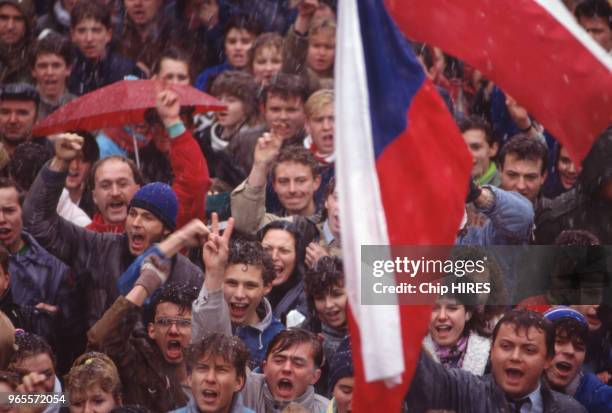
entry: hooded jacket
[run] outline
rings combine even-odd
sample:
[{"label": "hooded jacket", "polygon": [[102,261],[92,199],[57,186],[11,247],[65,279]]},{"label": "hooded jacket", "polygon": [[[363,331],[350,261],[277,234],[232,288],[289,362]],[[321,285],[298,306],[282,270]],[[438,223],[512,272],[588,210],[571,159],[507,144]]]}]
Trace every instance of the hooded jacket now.
[{"label": "hooded jacket", "polygon": [[608,128],[596,141],[583,163],[583,167],[575,187],[549,202],[543,203],[542,212],[537,218],[535,234],[537,244],[553,244],[557,236],[564,230],[586,230],[592,233],[605,245],[612,243],[612,199],[607,200],[600,197],[599,192],[603,184],[612,180],[612,128]]},{"label": "hooded jacket", "polygon": [[265,297],[259,305],[266,313],[259,323],[251,325],[231,327],[228,305],[225,301],[222,288],[211,292],[203,286],[198,297],[192,306],[192,318],[193,322],[192,337],[192,342],[197,342],[202,339],[208,334],[218,332],[235,335],[241,338],[249,350],[249,367],[253,369],[260,366],[265,357],[268,347],[274,336],[285,328],[273,315],[271,305]]},{"label": "hooded jacket", "polygon": [[7,4],[11,5],[18,9],[25,19],[25,32],[22,38],[14,45],[7,45],[0,41],[0,83],[4,84],[24,81],[30,83],[31,79],[29,64],[30,51],[33,43],[34,35],[34,30],[36,26],[36,18],[34,5],[32,0],[0,0],[0,6]]}]

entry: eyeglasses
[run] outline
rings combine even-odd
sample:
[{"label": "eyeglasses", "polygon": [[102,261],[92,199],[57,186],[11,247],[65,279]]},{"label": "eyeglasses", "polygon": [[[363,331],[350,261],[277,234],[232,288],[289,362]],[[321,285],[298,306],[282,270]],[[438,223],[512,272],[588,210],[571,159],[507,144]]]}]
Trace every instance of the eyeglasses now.
[{"label": "eyeglasses", "polygon": [[187,319],[166,317],[162,317],[156,320],[155,319],[155,324],[163,328],[170,328],[171,325],[176,325],[180,329],[186,329],[191,327],[191,320]]}]

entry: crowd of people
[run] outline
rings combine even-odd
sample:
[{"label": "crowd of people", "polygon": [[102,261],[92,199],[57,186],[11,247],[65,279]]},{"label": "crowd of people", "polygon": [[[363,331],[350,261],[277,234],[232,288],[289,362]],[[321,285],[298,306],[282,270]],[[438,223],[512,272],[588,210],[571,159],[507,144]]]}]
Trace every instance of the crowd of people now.
[{"label": "crowd of people", "polygon": [[[335,179],[334,112],[334,70],[337,0],[0,0],[0,394],[42,392],[66,395],[68,401],[29,406],[0,403],[1,412],[134,413],[138,412],[221,413],[277,412],[350,413],[355,381],[348,321],[338,193]],[[443,294],[433,304],[430,324],[404,405],[404,412],[612,412],[612,306],[610,257],[605,246],[612,243],[612,128],[603,131],[581,166],[573,162],[565,148],[517,102],[474,68],[430,45],[411,42],[414,51],[454,117],[473,160],[463,222],[458,229],[453,259],[480,253],[483,247],[552,245],[568,253],[557,260],[556,273],[536,288],[530,273],[520,274],[503,255],[491,260],[485,278],[493,287],[488,295]],[[141,124],[109,125],[97,130],[67,130],[53,136],[33,136],[34,125],[69,102],[118,81],[134,78],[157,80],[156,101]],[[563,0],[580,24],[607,53],[612,53],[612,12],[609,0]],[[217,98],[225,108],[214,113],[194,113],[194,107],[182,106],[174,85],[191,85]]]}]

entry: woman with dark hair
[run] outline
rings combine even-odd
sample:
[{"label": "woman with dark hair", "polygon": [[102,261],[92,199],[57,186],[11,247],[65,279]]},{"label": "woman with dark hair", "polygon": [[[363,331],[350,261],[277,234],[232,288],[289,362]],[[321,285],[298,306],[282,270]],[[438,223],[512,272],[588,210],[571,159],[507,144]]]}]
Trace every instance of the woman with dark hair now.
[{"label": "woman with dark hair", "polygon": [[[303,218],[296,217],[293,222],[282,220],[274,221],[268,224],[257,233],[264,249],[272,258],[276,274],[276,278],[272,282],[273,287],[267,297],[273,309],[273,315],[289,326],[298,325],[303,321],[307,312],[307,301],[304,287],[305,261],[306,246],[315,236],[317,232],[314,224]],[[293,318],[292,310],[296,310],[300,314]]]},{"label": "woman with dark hair", "polygon": [[430,353],[433,359],[448,368],[459,368],[478,375],[483,375],[487,365],[492,339],[478,335],[477,330],[484,328],[476,324],[484,322],[481,317],[473,317],[477,307],[463,304],[459,296],[446,295],[438,298],[432,312],[429,333],[425,338],[423,344]]}]

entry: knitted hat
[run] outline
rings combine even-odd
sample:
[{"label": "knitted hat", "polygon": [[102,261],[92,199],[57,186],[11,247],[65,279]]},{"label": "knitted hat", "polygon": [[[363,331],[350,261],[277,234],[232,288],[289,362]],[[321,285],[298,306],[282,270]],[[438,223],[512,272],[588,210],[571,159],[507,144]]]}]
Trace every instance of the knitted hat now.
[{"label": "knitted hat", "polygon": [[144,209],[150,212],[161,221],[169,230],[174,230],[176,226],[176,220],[178,208],[178,202],[175,194],[171,187],[166,184],[159,182],[154,182],[144,186],[135,194],[130,203],[130,207],[136,207]]},{"label": "knitted hat", "polygon": [[552,322],[559,320],[563,318],[570,318],[575,320],[579,322],[584,326],[588,326],[585,316],[576,310],[569,307],[563,306],[558,306],[551,309],[544,313],[544,317]]},{"label": "knitted hat", "polygon": [[354,375],[352,356],[349,337],[348,336],[344,338],[331,358],[329,368],[329,375],[328,388],[330,395],[332,392],[337,382],[342,378],[355,376]]}]

